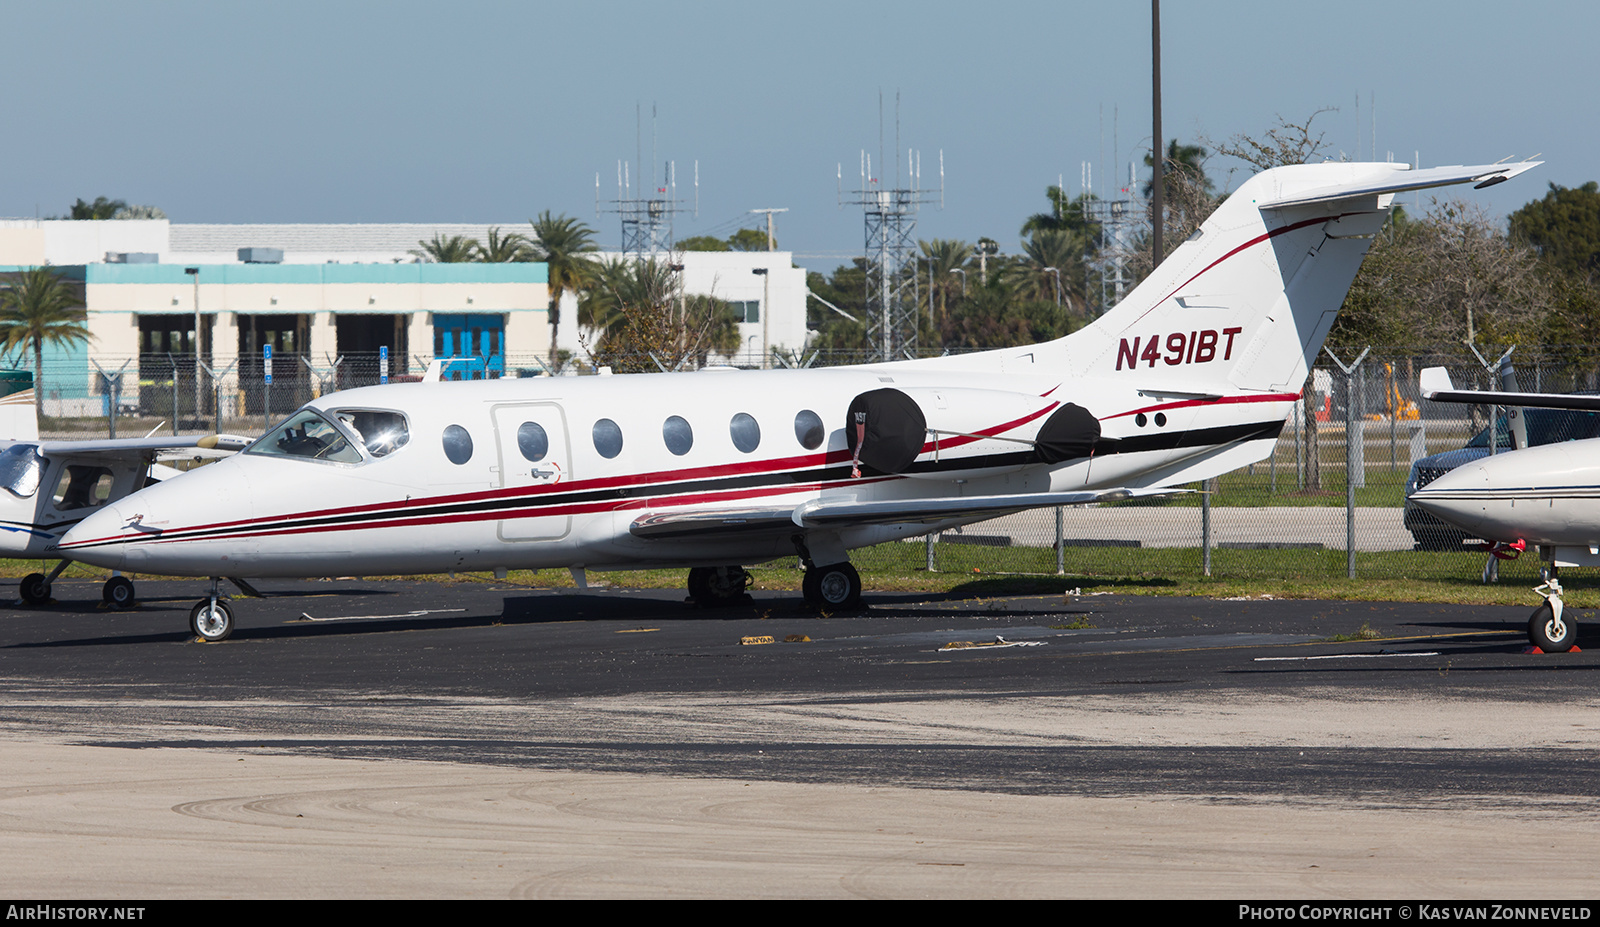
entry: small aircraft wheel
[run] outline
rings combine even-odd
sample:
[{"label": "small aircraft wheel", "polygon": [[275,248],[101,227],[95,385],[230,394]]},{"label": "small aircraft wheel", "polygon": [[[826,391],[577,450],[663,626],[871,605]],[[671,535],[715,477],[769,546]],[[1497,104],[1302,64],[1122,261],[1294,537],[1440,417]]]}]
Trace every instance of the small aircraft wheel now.
[{"label": "small aircraft wheel", "polygon": [[817,607],[828,609],[843,609],[854,608],[860,604],[862,585],[858,572],[848,561],[824,567],[813,567],[806,572],[803,582],[803,591],[807,601]]},{"label": "small aircraft wheel", "polygon": [[109,579],[104,585],[102,591],[103,601],[108,605],[117,609],[126,609],[134,606],[136,599],[134,583],[125,577],[117,576]]},{"label": "small aircraft wheel", "polygon": [[199,601],[191,611],[190,625],[193,632],[207,642],[217,642],[227,639],[234,630],[234,619],[231,609],[224,600],[219,598],[213,607],[211,599],[207,598]]},{"label": "small aircraft wheel", "polygon": [[26,603],[32,605],[40,605],[47,604],[51,597],[51,585],[47,582],[44,573],[33,573],[24,577],[19,586],[19,594]]},{"label": "small aircraft wheel", "polygon": [[1557,619],[1551,603],[1547,601],[1532,614],[1529,625],[1529,639],[1532,644],[1547,653],[1564,653],[1569,651],[1576,645],[1577,624],[1564,610],[1561,618]]}]

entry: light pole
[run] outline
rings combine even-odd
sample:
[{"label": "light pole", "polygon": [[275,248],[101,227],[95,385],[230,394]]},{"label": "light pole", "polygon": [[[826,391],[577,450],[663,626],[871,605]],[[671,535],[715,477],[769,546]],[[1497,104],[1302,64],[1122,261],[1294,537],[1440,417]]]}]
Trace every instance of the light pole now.
[{"label": "light pole", "polygon": [[1060,270],[1054,267],[1046,267],[1042,269],[1051,273],[1054,278],[1055,301],[1058,308],[1061,304],[1061,293]]},{"label": "light pole", "polygon": [[949,272],[953,274],[960,274],[963,283],[962,290],[963,299],[967,296],[967,271],[960,268],[955,268]]},{"label": "light pole", "polygon": [[763,281],[763,297],[760,309],[762,329],[763,353],[761,368],[767,370],[770,366],[770,342],[769,338],[770,328],[770,314],[769,310],[770,280],[769,268],[753,268],[752,273],[761,276]]},{"label": "light pole", "polygon": [[[201,317],[200,313],[198,267],[186,267],[184,272],[192,278],[194,291],[194,374],[194,413],[198,422],[201,408],[201,386],[200,381],[201,359]],[[178,424],[178,410],[174,408],[174,429]]]}]

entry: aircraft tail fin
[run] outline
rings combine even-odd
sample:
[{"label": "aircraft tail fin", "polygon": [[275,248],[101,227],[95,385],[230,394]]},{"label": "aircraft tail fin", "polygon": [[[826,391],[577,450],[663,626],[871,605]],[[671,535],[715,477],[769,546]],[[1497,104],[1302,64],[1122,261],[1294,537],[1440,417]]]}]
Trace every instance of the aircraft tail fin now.
[{"label": "aircraft tail fin", "polygon": [[1542,162],[1412,170],[1405,164],[1341,162],[1281,167],[1256,175],[1231,194],[1187,241],[1180,245],[1116,307],[1066,341],[1068,368],[1082,374],[1130,380],[1141,388],[1206,395],[1248,391],[1298,393],[1373,239],[1387,221],[1394,193],[1471,182],[1482,188],[1512,177]]},{"label": "aircraft tail fin", "polygon": [[33,379],[31,372],[18,370],[0,372],[0,439],[19,441],[38,441],[39,435]]}]

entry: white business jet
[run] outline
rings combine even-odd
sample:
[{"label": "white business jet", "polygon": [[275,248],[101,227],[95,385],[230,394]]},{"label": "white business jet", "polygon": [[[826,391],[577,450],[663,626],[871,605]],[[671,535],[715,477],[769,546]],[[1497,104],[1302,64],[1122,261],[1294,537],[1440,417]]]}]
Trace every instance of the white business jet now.
[{"label": "white business jet", "polygon": [[[63,441],[39,439],[32,387],[0,397],[0,448],[0,526],[0,557],[22,559],[63,557],[50,573],[31,573],[19,583],[19,596],[30,605],[49,603],[52,583],[71,561],[58,550],[59,539],[71,528],[101,507],[157,481],[179,475],[179,470],[156,462],[159,455],[174,452],[209,454],[234,452],[250,444],[250,439],[232,435],[180,436]],[[129,578],[115,574],[102,587],[103,601],[116,608],[132,607],[137,590]]]},{"label": "white business jet", "polygon": [[[1600,566],[1600,437],[1518,449],[1470,462],[1450,471],[1409,495],[1409,502],[1474,535],[1519,550],[1535,544],[1542,562],[1540,593],[1546,600],[1530,617],[1529,640],[1545,652],[1566,652],[1576,645],[1577,623],[1564,609],[1558,568]],[[1419,381],[1423,397],[1432,401],[1592,411],[1600,411],[1600,396],[1591,395],[1455,390],[1444,367],[1423,369]]]},{"label": "white business jet", "polygon": [[1112,500],[1212,477],[1268,455],[1375,233],[1383,227],[1395,192],[1461,183],[1496,184],[1539,162],[1414,170],[1395,164],[1332,163],[1278,168],[1251,178],[1119,305],[1082,330],[1054,342],[969,355],[816,370],[733,371],[384,385],[334,393],[312,401],[232,458],[102,507],[62,538],[61,554],[116,570],[213,577],[212,590],[191,612],[191,628],[205,640],[226,639],[235,621],[216,579],[569,567],[581,586],[586,570],[687,566],[690,595],[705,605],[741,598],[750,580],[743,566],[797,554],[805,566],[804,597],[824,610],[853,606],[862,588],[847,551],[1036,507]]}]

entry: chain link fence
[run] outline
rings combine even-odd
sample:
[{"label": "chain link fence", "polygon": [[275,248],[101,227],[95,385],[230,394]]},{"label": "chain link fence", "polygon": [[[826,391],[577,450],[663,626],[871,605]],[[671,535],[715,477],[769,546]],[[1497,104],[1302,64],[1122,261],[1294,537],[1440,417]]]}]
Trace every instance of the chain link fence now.
[{"label": "chain link fence", "polygon": [[[1222,577],[1479,577],[1487,558],[1475,540],[1407,517],[1404,502],[1413,463],[1476,442],[1487,454],[1490,408],[1428,403],[1419,396],[1417,377],[1423,366],[1446,365],[1459,388],[1499,388],[1502,383],[1475,360],[1405,351],[1373,351],[1349,374],[1336,365],[1320,365],[1312,372],[1310,401],[1297,404],[1268,459],[1209,481],[1208,492],[1111,504],[1038,510],[857,552],[852,557],[863,570],[1006,573],[1203,574]],[[172,354],[92,360],[85,384],[83,366],[50,366],[43,371],[41,434],[54,438],[146,435],[167,429],[256,435],[306,401],[336,389],[420,379],[431,357],[389,358],[386,371],[375,353],[317,360],[300,354],[274,357],[272,384],[267,384],[261,358],[242,358],[221,371]],[[1518,357],[1518,385],[1527,391],[1564,392],[1596,385],[1580,353],[1554,350]],[[1600,416],[1587,413],[1529,413],[1527,420],[1535,443],[1600,435]],[[536,376],[547,372],[545,357],[507,356],[499,370],[482,364],[446,368],[446,379]],[[863,360],[852,352],[774,359],[775,366],[824,366]],[[1503,578],[1533,581],[1538,564],[1532,556],[1498,565]],[[1509,451],[1512,439],[1502,415],[1492,451]],[[566,373],[584,375],[595,371],[575,363]],[[1423,467],[1424,481],[1444,472]]]}]

